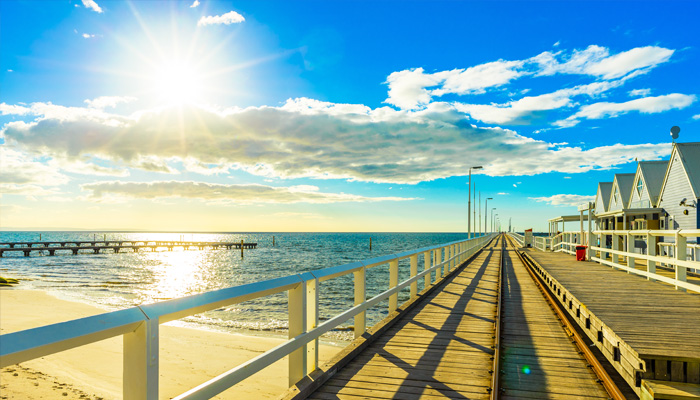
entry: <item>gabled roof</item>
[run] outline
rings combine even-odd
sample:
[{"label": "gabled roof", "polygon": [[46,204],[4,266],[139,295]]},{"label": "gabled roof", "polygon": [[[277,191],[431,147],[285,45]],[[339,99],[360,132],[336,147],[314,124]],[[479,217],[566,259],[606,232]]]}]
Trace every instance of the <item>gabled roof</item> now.
[{"label": "gabled roof", "polygon": [[[634,181],[635,173],[628,173],[626,174],[616,174],[613,183],[613,188],[617,185],[619,193],[621,198],[622,204],[621,208],[627,208],[629,203],[631,193],[631,189]],[[614,195],[614,189],[610,196],[611,200]],[[608,210],[610,209],[610,200]]]},{"label": "gabled roof", "polygon": [[[676,154],[678,153],[681,163],[694,195],[696,199],[700,197],[700,142],[693,142],[691,143],[674,143],[673,148],[661,189],[660,194],[662,196],[669,178],[670,171]],[[661,200],[660,196],[659,203]]]},{"label": "gabled roof", "polygon": [[696,199],[700,197],[700,142],[696,142],[692,143],[676,143],[674,148],[679,154],[682,161]]},{"label": "gabled roof", "polygon": [[[612,190],[613,182],[599,182],[598,187],[598,193],[600,193],[604,206],[604,211],[608,211],[609,207],[609,203],[611,195]],[[596,201],[597,204],[597,198]]]},{"label": "gabled roof", "polygon": [[[658,201],[666,172],[669,162],[667,161],[646,161],[638,163],[638,172],[642,175],[643,183],[646,187],[650,198],[651,206],[655,207]],[[633,191],[637,189],[632,186]]]}]

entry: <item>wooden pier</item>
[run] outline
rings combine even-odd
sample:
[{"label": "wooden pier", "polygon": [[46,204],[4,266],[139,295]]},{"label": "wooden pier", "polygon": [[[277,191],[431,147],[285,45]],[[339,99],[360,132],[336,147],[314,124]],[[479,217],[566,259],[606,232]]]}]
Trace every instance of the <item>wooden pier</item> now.
[{"label": "wooden pier", "polygon": [[528,248],[525,252],[534,265],[538,275],[542,277],[572,318],[635,392],[641,397],[644,383],[649,387],[654,387],[692,384],[696,394],[700,396],[700,315],[700,295],[675,290],[673,286],[650,280],[593,262],[576,261],[575,257],[564,253],[543,252]]},{"label": "wooden pier", "polygon": [[[535,281],[512,247],[505,247],[506,236],[502,234],[472,260],[456,270],[441,286],[422,294],[420,300],[404,309],[394,318],[379,324],[382,328],[373,331],[371,336],[358,339],[343,352],[309,379],[301,382],[282,397],[286,399],[440,399],[567,399],[576,398],[599,399],[625,399],[624,395],[610,395],[590,366],[591,360],[585,359],[581,350],[573,344],[569,332],[563,329],[561,322],[539,292]],[[626,393],[634,395],[632,390],[626,388]]]},{"label": "wooden pier", "polygon": [[215,249],[255,249],[258,243],[230,242],[171,241],[130,241],[126,240],[108,241],[87,241],[50,241],[28,242],[10,242],[0,243],[0,258],[7,252],[22,252],[27,258],[31,254],[53,256],[57,254],[70,254],[74,255],[81,254],[118,253],[128,249],[133,252],[146,251],[152,252],[165,250],[172,251],[173,249],[192,250]]}]

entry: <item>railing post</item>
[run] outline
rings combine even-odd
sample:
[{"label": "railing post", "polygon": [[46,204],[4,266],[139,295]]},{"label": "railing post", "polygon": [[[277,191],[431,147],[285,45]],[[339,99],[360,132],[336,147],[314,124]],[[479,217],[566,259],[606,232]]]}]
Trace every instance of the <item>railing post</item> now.
[{"label": "railing post", "polygon": [[[647,256],[657,256],[657,237],[647,232]],[[656,261],[651,260],[647,260],[647,272],[656,274]],[[654,281],[654,279],[650,277],[647,277],[648,280]]]},{"label": "railing post", "polygon": [[[418,265],[417,258],[418,257],[415,253],[414,255],[410,256],[410,277],[412,278],[416,276],[417,274],[417,269]],[[417,297],[417,281],[415,281],[411,283],[410,288],[410,298],[413,299]]]},{"label": "railing post", "polygon": [[[389,288],[395,288],[398,284],[398,258],[389,262]],[[388,311],[390,313],[396,310],[398,306],[398,292],[389,296],[389,300]]]},{"label": "railing post", "polygon": [[[680,230],[675,232],[675,237],[676,247],[675,252],[676,260],[685,261],[687,257],[687,241],[686,237],[680,235]],[[686,268],[683,266],[681,266],[676,263],[675,268],[675,279],[679,281],[685,282],[687,281],[686,272]],[[675,288],[680,291],[686,291],[686,289],[678,286]]]},{"label": "railing post", "polygon": [[454,261],[455,263],[454,256],[455,256],[454,245],[451,245],[447,247],[448,251],[448,257],[449,261],[447,267],[447,272],[449,273],[454,267]]},{"label": "railing post", "polygon": [[[627,252],[631,254],[633,254],[634,244],[634,236],[632,231],[628,231],[627,236]],[[634,256],[628,255],[627,258],[627,267],[635,269],[636,267],[636,261]],[[629,270],[628,273],[630,273]]]},{"label": "railing post", "polygon": [[[303,333],[306,326],[306,287],[305,282],[301,282],[297,287],[288,290],[288,337],[291,339]],[[289,387],[293,386],[307,374],[306,367],[306,358],[307,354],[306,349],[306,344],[289,354]]]},{"label": "railing post", "polygon": [[[428,251],[424,252],[424,270],[427,270],[431,268],[430,257],[430,253],[431,252]],[[424,289],[427,289],[431,284],[431,274],[429,273],[424,276]]]},{"label": "railing post", "polygon": [[[619,250],[619,236],[613,233],[612,236],[612,246],[613,250]],[[612,253],[612,263],[614,264],[618,264],[618,254],[614,253]]]},{"label": "railing post", "polygon": [[[366,267],[363,266],[360,270],[354,272],[354,305],[362,304],[366,299],[365,281]],[[357,338],[364,334],[366,325],[366,312],[363,311],[354,316],[354,337]]]},{"label": "railing post", "polygon": [[159,387],[159,324],[157,319],[148,319],[143,322],[131,333],[123,335],[123,398],[141,400],[157,400],[159,395],[158,391]]},{"label": "railing post", "polygon": [[[440,248],[433,251],[434,261],[434,266],[441,264],[441,258],[442,248]],[[439,266],[436,270],[436,281],[438,281],[442,276],[442,266]]]},{"label": "railing post", "polygon": [[[311,331],[318,326],[318,301],[319,297],[318,288],[318,279],[314,277],[314,279],[306,281],[306,328],[305,332]],[[306,369],[307,373],[313,372],[318,366],[319,347],[318,344],[319,339],[317,338],[307,344]]]}]

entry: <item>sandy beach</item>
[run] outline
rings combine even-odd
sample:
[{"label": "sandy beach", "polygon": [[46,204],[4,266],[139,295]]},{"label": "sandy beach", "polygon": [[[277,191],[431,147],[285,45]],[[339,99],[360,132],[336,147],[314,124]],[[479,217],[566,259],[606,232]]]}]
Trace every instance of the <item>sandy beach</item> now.
[{"label": "sandy beach", "polygon": [[[0,373],[0,398],[5,399],[122,399],[122,336],[89,345],[33,360],[2,369]],[[168,399],[180,394],[246,361],[281,343],[283,339],[214,332],[181,327],[161,326],[160,335],[160,398]],[[86,304],[58,299],[42,291],[5,288],[0,290],[0,333],[3,334],[103,313],[106,311]],[[287,389],[287,365],[286,357],[216,397],[223,399],[275,399]],[[320,348],[320,363],[326,361],[342,348],[323,344]]]}]

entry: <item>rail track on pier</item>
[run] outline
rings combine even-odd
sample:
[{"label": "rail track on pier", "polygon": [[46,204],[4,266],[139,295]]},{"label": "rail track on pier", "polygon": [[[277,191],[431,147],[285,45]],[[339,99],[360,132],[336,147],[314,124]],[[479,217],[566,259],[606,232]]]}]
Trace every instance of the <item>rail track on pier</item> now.
[{"label": "rail track on pier", "polygon": [[629,399],[631,390],[621,391],[589,348],[548,293],[547,289],[529,269],[528,262],[517,250],[514,242],[506,235],[499,235],[471,260],[458,269],[436,290],[425,294],[423,301],[407,311],[387,330],[358,355],[338,369],[328,368],[334,372],[318,377],[314,390],[289,391],[285,398],[336,399],[436,399],[441,398],[464,399]]}]

